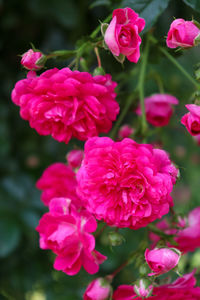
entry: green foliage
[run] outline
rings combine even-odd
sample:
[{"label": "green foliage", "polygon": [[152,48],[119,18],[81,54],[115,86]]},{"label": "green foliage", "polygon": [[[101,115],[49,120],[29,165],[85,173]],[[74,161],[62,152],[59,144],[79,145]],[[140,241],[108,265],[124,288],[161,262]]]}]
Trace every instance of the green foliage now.
[{"label": "green foliage", "polygon": [[195,10],[199,12],[200,12],[200,1],[198,0],[183,0],[184,2]]},{"label": "green foliage", "polygon": [[140,17],[144,18],[146,22],[145,31],[149,30],[155,23],[157,19],[163,12],[167,7],[169,3],[169,0],[126,0],[122,1],[122,7],[129,7],[136,11],[136,12],[140,14]]}]

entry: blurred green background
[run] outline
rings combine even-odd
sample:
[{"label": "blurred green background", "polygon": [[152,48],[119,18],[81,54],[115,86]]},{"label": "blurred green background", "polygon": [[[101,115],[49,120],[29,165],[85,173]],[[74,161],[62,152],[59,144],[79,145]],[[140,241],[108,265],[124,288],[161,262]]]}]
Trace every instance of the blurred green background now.
[{"label": "blurred green background", "polygon": [[[187,0],[183,1],[153,0],[96,1],[82,0],[0,0],[0,74],[1,78],[0,101],[0,174],[1,178],[0,185],[0,300],[68,300],[82,299],[82,295],[87,285],[94,277],[89,275],[83,270],[77,276],[71,277],[61,272],[55,271],[52,266],[54,257],[50,251],[42,251],[38,244],[38,235],[35,230],[39,220],[45,209],[40,200],[40,194],[35,187],[36,181],[48,165],[58,161],[64,162],[66,153],[78,143],[74,140],[67,145],[55,141],[50,137],[39,136],[19,115],[19,108],[12,103],[10,96],[12,89],[17,81],[25,77],[26,73],[21,67],[19,54],[26,52],[30,47],[30,42],[45,53],[55,50],[64,49],[73,49],[77,40],[90,34],[98,25],[115,7],[130,6],[146,18],[148,28],[153,27],[154,34],[164,43],[169,27],[174,17],[180,17],[189,20],[193,17],[200,21],[200,5],[197,1]],[[158,131],[152,136],[150,141],[161,144],[170,154],[175,163],[180,167],[181,178],[176,187],[174,197],[176,207],[179,212],[185,213],[200,204],[199,194],[200,148],[189,135],[180,123],[180,118],[186,111],[184,104],[188,103],[194,88],[175,67],[159,54],[156,48],[151,48],[150,59],[148,67],[149,74],[156,71],[163,80],[165,92],[173,94],[180,100],[180,104],[177,108],[169,126]],[[97,242],[97,249],[108,256],[108,260],[101,266],[100,271],[101,276],[113,271],[123,260],[129,252],[137,247],[143,233],[143,229],[137,231],[121,230],[127,241],[122,245],[111,250],[107,242],[107,232]],[[107,72],[112,74],[113,78],[120,83],[120,74],[136,66],[126,61],[124,69],[116,62],[110,53],[102,50],[100,53],[102,57],[103,66]],[[175,55],[179,62],[193,75],[195,64],[199,62],[199,47]],[[138,75],[132,72],[120,91],[118,99],[122,108],[124,104],[124,96],[127,90],[133,90]],[[117,276],[114,284],[131,282],[137,278],[137,271],[131,266]],[[200,266],[200,256],[198,252],[185,258],[183,265],[188,270],[195,266]],[[159,91],[156,84],[149,75],[145,87],[145,96]],[[131,108],[124,123],[133,123],[137,125],[138,120]],[[67,65],[69,61],[59,62],[51,61],[47,67],[57,66],[62,67]],[[91,70],[95,67],[96,61],[94,55],[89,60]]]}]

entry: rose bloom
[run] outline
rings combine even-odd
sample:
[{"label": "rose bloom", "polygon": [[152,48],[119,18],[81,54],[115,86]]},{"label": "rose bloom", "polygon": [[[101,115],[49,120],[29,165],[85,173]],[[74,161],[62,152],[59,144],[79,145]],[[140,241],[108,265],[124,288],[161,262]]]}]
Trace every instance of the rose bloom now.
[{"label": "rose bloom", "polygon": [[156,276],[160,275],[169,271],[177,266],[181,255],[179,254],[177,249],[171,250],[173,249],[165,248],[156,248],[152,250],[146,249],[145,254],[145,259],[148,265],[153,272],[148,274],[148,276],[156,275]]},{"label": "rose bloom", "polygon": [[74,202],[72,203],[80,207],[80,200],[76,193],[77,181],[75,172],[68,166],[63,163],[55,163],[51,165],[43,172],[43,173],[40,179],[37,181],[36,186],[38,189],[42,190],[41,200],[42,200],[44,204],[48,206],[51,199],[55,197],[64,197],[69,198]]},{"label": "rose bloom", "polygon": [[83,296],[83,299],[86,300],[104,300],[108,299],[109,295],[110,295],[111,289],[110,284],[103,278],[98,278],[94,280],[88,285],[88,286]]},{"label": "rose bloom", "polygon": [[153,149],[152,145],[144,144],[139,144],[128,138],[116,143],[108,137],[96,137],[88,140],[85,144],[84,159],[80,168],[77,174],[78,185],[77,192],[87,209],[99,220],[103,220],[109,225],[113,225],[119,227],[128,227],[133,229],[137,229],[144,226],[158,218],[160,218],[169,211],[169,207],[173,205],[173,201],[170,195],[178,172],[171,162],[166,152],[159,149]]},{"label": "rose bloom", "polygon": [[68,143],[71,138],[74,137],[80,140],[86,140],[90,137],[99,135],[99,133],[107,133],[111,128],[114,120],[119,112],[119,106],[115,99],[116,95],[114,91],[116,83],[112,81],[110,75],[104,75],[93,76],[86,72],[72,71],[68,68],[59,69],[56,68],[43,72],[38,78],[32,74],[27,78],[17,82],[12,92],[12,100],[16,105],[20,106],[20,114],[22,118],[29,121],[31,127],[35,129],[40,135],[50,135],[58,141]]},{"label": "rose bloom", "polygon": [[[195,287],[196,281],[195,277],[194,276],[194,272],[190,272],[192,273],[186,274],[182,277],[179,278],[175,281],[173,283],[153,288],[153,293],[151,297],[148,297],[148,300],[199,300],[200,298],[200,287]],[[113,299],[116,300],[141,300],[144,298],[138,297],[134,291],[134,287],[130,285],[122,285],[117,288],[113,295]]]},{"label": "rose bloom", "polygon": [[170,27],[170,29],[168,33],[166,42],[168,47],[171,48],[175,48],[179,47],[186,48],[193,47],[195,44],[195,40],[198,36],[200,33],[200,29],[192,22],[194,21],[186,21],[183,19],[181,19],[180,18],[173,21]]},{"label": "rose bloom", "polygon": [[42,68],[44,66],[42,65],[37,65],[37,63],[39,60],[43,55],[42,53],[38,51],[34,51],[31,49],[30,48],[27,52],[22,55],[21,63],[23,66],[24,67],[29,70],[38,70]]},{"label": "rose bloom", "polygon": [[112,20],[109,25],[106,31],[104,36],[105,42],[113,55],[118,56],[121,54],[125,55],[129,61],[136,63],[139,59],[140,55],[140,49],[141,39],[139,33],[144,29],[145,25],[145,20],[139,17],[135,11],[127,7],[123,9],[115,9],[113,12]]},{"label": "rose bloom", "polygon": [[184,126],[185,125],[189,133],[193,136],[200,134],[200,106],[193,104],[187,104],[186,107],[189,111],[190,112],[186,114],[182,117],[181,122]]},{"label": "rose bloom", "polygon": [[49,208],[49,212],[43,215],[36,229],[40,235],[40,248],[45,249],[50,249],[57,255],[54,264],[54,268],[57,270],[61,270],[69,275],[74,275],[78,273],[82,266],[90,275],[99,271],[99,265],[107,258],[95,250],[95,238],[90,234],[96,230],[97,226],[96,220],[94,218],[90,213],[83,211],[78,212],[72,204],[70,199],[64,198],[54,198],[50,201]]},{"label": "rose bloom", "polygon": [[70,167],[75,168],[79,168],[83,159],[84,152],[82,151],[84,150],[73,149],[75,150],[71,150],[67,155],[66,158],[68,163]]},{"label": "rose bloom", "polygon": [[[158,127],[167,126],[173,113],[173,110],[172,105],[176,105],[179,103],[178,99],[171,95],[167,94],[155,94],[151,96],[146,98],[145,98],[144,102],[145,106],[146,118],[149,123],[154,126]],[[139,115],[143,114],[142,113],[141,109],[139,105],[135,112]]]},{"label": "rose bloom", "polygon": [[118,133],[118,139],[121,140],[125,138],[127,138],[131,136],[133,134],[134,130],[133,128],[126,124],[122,126],[121,126]]},{"label": "rose bloom", "polygon": [[[174,224],[176,228],[170,227],[170,226],[166,220],[164,220],[156,224],[157,227],[167,234],[173,234],[175,235],[174,239],[177,244],[176,247],[178,249],[182,252],[185,253],[192,251],[200,247],[200,207],[197,207],[189,213],[188,217],[183,219],[179,217],[178,223]],[[155,233],[150,233],[150,238],[153,242],[154,247],[155,245],[160,239]],[[170,244],[167,245],[170,246]]]}]

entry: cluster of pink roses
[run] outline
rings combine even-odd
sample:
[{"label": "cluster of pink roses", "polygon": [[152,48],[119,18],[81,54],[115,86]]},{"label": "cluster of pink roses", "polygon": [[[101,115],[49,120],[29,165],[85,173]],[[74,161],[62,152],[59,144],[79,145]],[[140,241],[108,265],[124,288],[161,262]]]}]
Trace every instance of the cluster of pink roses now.
[{"label": "cluster of pink roses", "polygon": [[[40,235],[40,248],[45,249],[51,249],[56,256],[54,264],[54,269],[62,271],[69,275],[76,275],[82,267],[91,275],[99,271],[99,265],[107,258],[95,249],[95,238],[93,234],[97,227],[97,220],[104,222],[113,227],[136,229],[146,226],[169,212],[169,208],[173,206],[173,200],[171,194],[178,175],[178,169],[174,166],[166,152],[149,144],[138,144],[129,137],[135,132],[129,125],[125,125],[119,130],[117,142],[107,137],[97,137],[101,133],[108,133],[119,112],[119,106],[116,100],[115,88],[117,84],[112,80],[110,74],[94,76],[87,72],[73,71],[68,68],[47,70],[37,77],[36,71],[42,67],[39,63],[42,56],[41,52],[30,50],[22,58],[21,64],[30,71],[25,79],[19,81],[12,92],[12,101],[20,107],[20,114],[22,118],[29,121],[31,127],[35,129],[40,135],[50,135],[58,141],[67,143],[74,137],[80,140],[86,141],[84,150],[72,150],[66,157],[68,164],[60,163],[54,163],[46,169],[37,183],[37,188],[42,191],[41,200],[50,209],[42,217],[36,229]],[[200,207],[189,213],[187,221],[182,219],[174,228],[170,228],[166,221],[157,224],[158,228],[163,230],[164,234],[173,234],[177,245],[175,250],[168,242],[167,247],[159,248],[155,247],[160,238],[153,233],[149,237],[155,242],[151,250],[147,249],[144,254],[145,260],[151,271],[147,276],[158,276],[175,268],[178,264],[182,252],[192,251],[200,245]],[[105,32],[105,42],[114,56],[122,55],[135,64],[139,60],[141,39],[139,33],[144,29],[145,20],[141,18],[130,8],[114,10],[112,19]],[[146,298],[158,300],[177,299],[200,299],[200,288],[194,287],[195,283],[194,272],[185,275],[171,284],[154,287],[150,285],[146,287],[143,279],[138,280],[140,284],[119,286],[112,296],[116,300],[142,299]],[[160,127],[168,124],[173,113],[173,105],[178,105],[179,101],[174,96],[162,93],[145,98],[144,103],[147,121],[153,126]],[[167,39],[167,46],[171,48],[181,47],[186,48],[193,47],[197,42],[200,31],[198,27],[192,22],[177,19],[171,25]],[[91,282],[83,295],[85,300],[104,300],[111,296],[112,292],[109,280],[98,278]],[[185,107],[190,111],[181,120],[191,135],[200,136],[200,106],[193,104],[189,104]],[[139,115],[143,114],[139,105],[135,112]]]}]

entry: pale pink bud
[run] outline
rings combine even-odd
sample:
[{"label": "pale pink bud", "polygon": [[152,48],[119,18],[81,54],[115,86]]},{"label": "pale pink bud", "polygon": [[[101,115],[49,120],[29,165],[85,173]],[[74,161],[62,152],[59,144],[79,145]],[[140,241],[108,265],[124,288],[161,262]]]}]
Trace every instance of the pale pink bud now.
[{"label": "pale pink bud", "polygon": [[151,284],[150,286],[148,281],[144,279],[140,279],[138,284],[135,284],[134,286],[134,290],[136,294],[140,297],[144,298],[148,298],[151,294],[153,290],[153,286]]},{"label": "pale pink bud", "polygon": [[189,111],[190,112],[186,114],[182,117],[181,122],[184,126],[185,125],[188,131],[192,136],[199,135],[200,133],[200,106],[193,104],[187,104],[186,107]]},{"label": "pale pink bud", "polygon": [[82,150],[76,150],[76,149],[71,151],[67,154],[66,158],[68,162],[69,166],[73,167],[71,168],[76,168],[80,167],[81,164],[83,159],[84,151]]},{"label": "pale pink bud", "polygon": [[170,48],[174,48],[181,47],[186,48],[195,46],[195,41],[200,33],[200,29],[195,25],[193,21],[186,21],[183,19],[181,19],[180,18],[173,21],[170,27],[170,29],[168,33],[166,42],[168,47]]},{"label": "pale pink bud", "polygon": [[25,53],[23,55],[21,61],[21,63],[26,69],[31,70],[38,70],[42,68],[44,66],[42,65],[37,65],[37,63],[41,58],[43,55],[42,53],[38,51],[36,52],[31,49],[30,49]]},{"label": "pale pink bud", "polygon": [[88,285],[88,286],[83,296],[83,299],[86,300],[106,300],[109,296],[111,291],[111,287],[109,283],[103,278],[98,278],[94,280]]},{"label": "pale pink bud", "polygon": [[135,63],[139,60],[140,54],[140,49],[141,39],[139,33],[144,29],[145,25],[145,20],[139,17],[135,11],[128,7],[121,9],[115,9],[113,12],[113,16],[111,21],[105,32],[105,42],[108,47],[112,53],[114,55],[118,57],[121,54],[127,57],[128,60]]},{"label": "pale pink bud", "polygon": [[122,126],[121,126],[118,133],[118,138],[121,140],[125,138],[127,138],[131,136],[133,133],[134,131],[135,130],[128,125],[126,124]]},{"label": "pale pink bud", "polygon": [[146,249],[145,254],[145,258],[147,263],[153,272],[148,274],[149,276],[156,275],[160,275],[167,272],[176,267],[178,263],[181,256],[181,254],[179,250],[172,248],[156,248],[152,250]]}]

